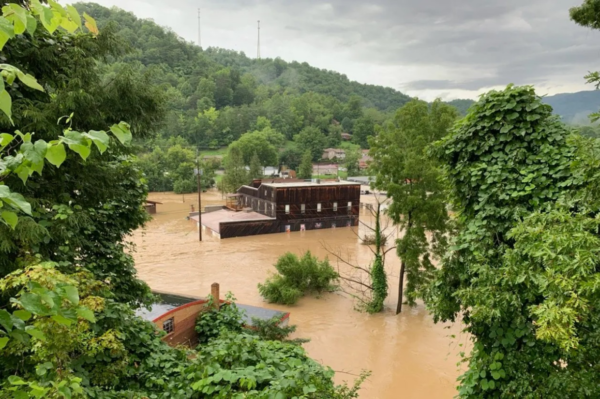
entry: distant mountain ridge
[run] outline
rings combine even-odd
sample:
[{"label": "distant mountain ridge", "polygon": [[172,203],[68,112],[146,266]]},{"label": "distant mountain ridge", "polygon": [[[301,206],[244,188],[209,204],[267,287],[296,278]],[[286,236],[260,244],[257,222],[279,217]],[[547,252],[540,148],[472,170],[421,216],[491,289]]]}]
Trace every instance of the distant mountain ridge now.
[{"label": "distant mountain ridge", "polygon": [[[543,102],[549,105],[553,108],[555,114],[560,115],[562,120],[567,124],[586,125],[590,123],[589,118],[589,114],[596,112],[600,109],[600,90],[591,90],[589,91],[583,91],[572,93],[561,93],[543,97]],[[467,109],[476,101],[468,99],[458,99],[456,100],[448,101],[448,103],[458,108],[462,115],[466,115]]]}]

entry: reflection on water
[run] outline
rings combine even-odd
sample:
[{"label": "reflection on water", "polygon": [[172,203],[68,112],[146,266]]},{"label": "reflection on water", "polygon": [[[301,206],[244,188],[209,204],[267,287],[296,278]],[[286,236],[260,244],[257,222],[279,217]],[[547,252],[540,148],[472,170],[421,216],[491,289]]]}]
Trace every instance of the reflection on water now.
[{"label": "reflection on water", "polygon": [[[222,293],[232,291],[240,303],[291,313],[291,323],[298,325],[296,336],[312,339],[305,346],[310,356],[337,371],[336,380],[352,380],[363,370],[371,370],[372,374],[361,392],[361,398],[452,398],[456,393],[456,378],[460,373],[457,364],[459,358],[458,354],[468,343],[467,337],[460,333],[461,325],[434,324],[423,305],[407,308],[397,317],[391,309],[396,306],[399,261],[392,251],[387,257],[386,268],[389,277],[390,295],[386,301],[387,311],[376,316],[355,312],[353,301],[341,293],[326,294],[320,298],[304,297],[294,306],[266,304],[258,293],[257,284],[274,272],[273,265],[279,256],[288,251],[301,254],[308,250],[322,258],[328,255],[324,245],[363,265],[368,265],[372,255],[368,248],[360,244],[354,231],[344,228],[275,234],[218,240],[205,233],[203,242],[198,242],[198,232],[194,223],[185,220],[192,203],[197,210],[197,197],[193,194],[184,196],[167,193],[152,193],[150,199],[162,202],[153,220],[143,229],[135,232],[132,239],[137,245],[137,251],[134,255],[139,276],[148,283],[153,290],[185,296],[202,297],[210,293],[210,285],[214,282],[220,283]],[[224,203],[218,192],[203,193],[202,206]],[[343,271],[343,266],[332,261],[333,265]]]}]

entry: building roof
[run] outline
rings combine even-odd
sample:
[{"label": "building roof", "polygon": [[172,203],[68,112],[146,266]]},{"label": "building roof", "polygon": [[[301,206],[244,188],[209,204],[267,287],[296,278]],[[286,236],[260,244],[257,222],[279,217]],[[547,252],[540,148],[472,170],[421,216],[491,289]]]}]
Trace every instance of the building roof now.
[{"label": "building roof", "polygon": [[358,186],[361,184],[345,181],[338,182],[336,181],[322,181],[321,183],[311,182],[305,182],[283,183],[263,183],[264,186],[268,186],[277,188],[286,187],[311,187],[334,186]]},{"label": "building roof", "polygon": [[[238,212],[227,210],[221,210],[217,211],[202,214],[202,225],[206,226],[217,233],[220,233],[220,223],[259,220],[275,220],[275,219],[253,211],[249,212],[243,211]],[[197,221],[199,220],[198,216],[192,216],[191,219]]]}]

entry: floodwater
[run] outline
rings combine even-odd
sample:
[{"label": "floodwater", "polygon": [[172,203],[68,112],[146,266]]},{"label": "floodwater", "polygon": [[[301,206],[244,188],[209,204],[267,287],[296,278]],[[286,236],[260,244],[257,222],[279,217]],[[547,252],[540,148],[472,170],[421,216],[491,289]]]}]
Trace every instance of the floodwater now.
[{"label": "floodwater", "polygon": [[[360,244],[354,228],[344,228],[275,234],[219,240],[204,229],[204,242],[199,242],[196,224],[185,219],[192,204],[198,209],[197,194],[177,195],[170,193],[151,193],[148,199],[163,202],[157,206],[158,212],[145,228],[135,232],[132,238],[138,249],[134,255],[139,277],[148,283],[153,290],[181,295],[204,296],[210,293],[210,286],[214,281],[220,283],[222,295],[231,290],[239,303],[291,312],[290,322],[298,326],[296,336],[312,339],[304,346],[311,357],[335,370],[337,382],[351,381],[363,370],[370,370],[372,374],[363,386],[359,397],[371,399],[451,398],[456,395],[456,378],[461,373],[459,353],[469,345],[467,337],[460,333],[461,324],[435,324],[422,304],[414,308],[404,307],[402,313],[396,316],[392,310],[396,306],[399,260],[392,250],[385,259],[390,294],[386,302],[386,311],[375,316],[355,311],[355,301],[346,294],[338,292],[315,297],[304,297],[294,306],[275,305],[264,302],[257,289],[257,284],[264,281],[275,270],[273,266],[279,256],[289,251],[300,255],[309,250],[320,258],[328,256],[332,264],[343,273],[348,273],[349,268],[336,260],[324,247],[339,254],[355,264],[368,265],[372,258],[369,248]],[[219,192],[212,191],[202,194],[202,206],[225,203]],[[373,196],[363,196],[362,202],[373,202]],[[370,221],[368,213],[362,212],[361,220]],[[363,236],[366,231],[361,227],[359,234]]]}]

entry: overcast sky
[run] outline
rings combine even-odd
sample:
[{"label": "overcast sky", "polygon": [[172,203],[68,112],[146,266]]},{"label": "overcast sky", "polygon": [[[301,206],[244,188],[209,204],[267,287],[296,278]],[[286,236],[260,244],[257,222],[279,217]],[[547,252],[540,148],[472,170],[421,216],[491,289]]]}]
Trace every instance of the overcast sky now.
[{"label": "overcast sky", "polygon": [[588,71],[600,69],[600,32],[583,28],[570,21],[568,10],[584,0],[376,0],[372,1],[344,0],[319,1],[309,0],[95,0],[102,5],[120,7],[142,18],[151,18],[160,25],[169,27],[186,40],[197,42],[197,8],[202,10],[202,47],[214,46],[242,51],[252,58],[256,56],[257,20],[261,20],[261,54],[263,58],[280,57],[284,60],[306,62],[317,67],[338,71],[359,82],[388,86],[427,100],[435,99],[474,98],[481,92],[510,83],[535,85],[540,95],[594,89],[585,83],[583,77]]}]

